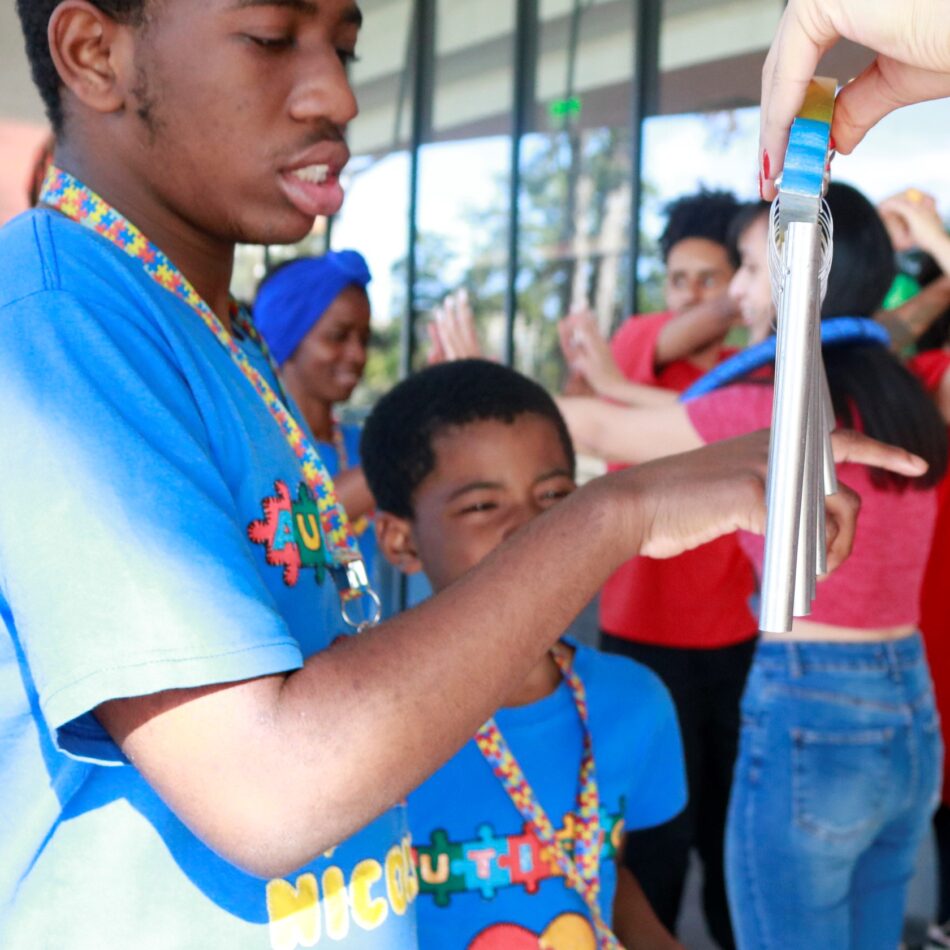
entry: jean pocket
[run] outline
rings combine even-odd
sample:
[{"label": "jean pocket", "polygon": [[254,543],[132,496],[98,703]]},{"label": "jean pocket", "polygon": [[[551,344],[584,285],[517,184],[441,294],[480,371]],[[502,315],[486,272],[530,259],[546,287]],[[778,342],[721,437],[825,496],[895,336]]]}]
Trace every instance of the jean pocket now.
[{"label": "jean pocket", "polygon": [[822,839],[839,841],[862,835],[880,820],[889,790],[893,759],[894,728],[828,731],[792,730],[792,749],[793,813],[796,824],[802,829]]}]

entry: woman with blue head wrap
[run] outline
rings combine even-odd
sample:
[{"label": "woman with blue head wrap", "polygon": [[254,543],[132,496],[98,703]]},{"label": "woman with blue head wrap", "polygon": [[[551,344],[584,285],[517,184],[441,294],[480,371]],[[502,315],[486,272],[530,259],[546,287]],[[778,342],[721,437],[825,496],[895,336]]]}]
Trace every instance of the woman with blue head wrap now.
[{"label": "woman with blue head wrap", "polygon": [[[330,251],[319,257],[299,257],[273,270],[260,285],[253,309],[255,323],[278,365],[283,386],[304,417],[337,489],[338,495],[359,535],[366,529],[365,515],[373,508],[373,501],[359,467],[359,427],[339,423],[334,416],[333,405],[347,401],[363,375],[370,335],[370,307],[365,287],[372,278],[364,258],[355,250]],[[359,540],[367,561],[370,533]]]}]

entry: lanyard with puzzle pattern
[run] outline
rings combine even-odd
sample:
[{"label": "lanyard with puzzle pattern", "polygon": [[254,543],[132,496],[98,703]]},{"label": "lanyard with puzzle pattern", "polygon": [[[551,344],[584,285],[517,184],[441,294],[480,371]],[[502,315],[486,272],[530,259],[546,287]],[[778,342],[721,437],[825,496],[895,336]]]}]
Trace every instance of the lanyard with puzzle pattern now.
[{"label": "lanyard with puzzle pattern", "polygon": [[583,751],[579,777],[578,801],[573,856],[569,855],[561,841],[557,839],[554,828],[494,720],[490,719],[476,732],[475,741],[480,751],[505,789],[511,801],[539,839],[544,857],[561,871],[568,883],[584,900],[592,917],[597,937],[598,950],[619,950],[620,945],[603,916],[598,901],[600,886],[599,868],[603,839],[599,818],[599,793],[597,784],[586,694],[583,683],[573,668],[569,650],[559,642],[552,649],[551,654],[570,688],[581,722],[583,734]]},{"label": "lanyard with puzzle pattern", "polygon": [[[176,265],[134,225],[98,195],[67,172],[52,165],[48,168],[40,194],[40,201],[109,241],[141,265],[150,278],[193,310],[223,347],[262,400],[299,462],[303,478],[316,499],[328,568],[334,579],[340,597],[342,617],[348,625],[359,628],[376,621],[379,613],[379,601],[369,582],[361,554],[346,514],[336,496],[332,481],[315,447],[264,376],[252,365],[234,338]],[[231,300],[231,320],[260,348],[277,380],[276,367],[264,342],[247,314]],[[371,621],[363,622],[350,616],[350,607],[365,596],[370,602]]]}]

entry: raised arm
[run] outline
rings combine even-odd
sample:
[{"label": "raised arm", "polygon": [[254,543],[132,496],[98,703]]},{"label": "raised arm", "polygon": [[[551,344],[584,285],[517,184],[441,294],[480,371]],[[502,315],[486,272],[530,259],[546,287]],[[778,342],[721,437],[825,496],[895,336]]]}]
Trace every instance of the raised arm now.
[{"label": "raised arm", "polygon": [[891,350],[900,354],[930,328],[936,319],[950,307],[950,277],[943,275],[933,281],[904,303],[892,310],[882,311],[875,314],[875,319],[888,329],[891,336]]},{"label": "raised arm", "polygon": [[950,238],[938,212],[934,198],[916,189],[908,189],[887,199],[877,206],[896,250],[919,248],[932,256],[944,275],[950,275]]},{"label": "raised arm", "polygon": [[659,333],[656,344],[655,363],[658,368],[680,359],[686,359],[712,346],[720,343],[739,315],[735,302],[728,295],[724,294],[712,300],[703,301],[686,308],[664,324]]},{"label": "raised arm", "polygon": [[[560,397],[556,400],[578,449],[611,461],[639,463],[699,448],[704,444],[690,421],[683,405],[676,402],[674,393],[673,400],[664,405],[646,406],[615,405],[595,398],[583,397]],[[646,390],[654,387],[639,387]]]},{"label": "raised arm", "polygon": [[592,314],[586,310],[572,313],[558,324],[559,339],[563,355],[572,373],[584,381],[594,394],[626,404],[645,407],[666,406],[676,402],[677,397],[675,392],[658,387],[628,380],[618,366],[607,341],[601,333]]}]

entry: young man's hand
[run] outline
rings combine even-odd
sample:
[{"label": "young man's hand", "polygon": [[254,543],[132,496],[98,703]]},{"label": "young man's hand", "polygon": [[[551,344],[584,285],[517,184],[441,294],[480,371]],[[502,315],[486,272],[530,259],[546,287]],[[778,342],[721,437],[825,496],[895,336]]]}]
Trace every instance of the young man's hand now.
[{"label": "young man's hand", "polygon": [[[738,529],[762,534],[765,524],[765,492],[769,433],[764,430],[739,438],[718,442],[694,451],[648,463],[608,478],[623,479],[639,494],[634,524],[642,532],[639,553],[656,558],[670,557]],[[905,450],[883,444],[851,430],[840,430],[831,435],[836,461],[872,465],[915,478],[926,471],[926,462]],[[841,563],[851,550],[860,501],[857,495],[844,485],[839,493],[826,499],[829,571]]]},{"label": "young man's hand", "polygon": [[760,156],[763,198],[775,197],[775,179],[781,171],[791,124],[802,104],[806,89],[823,54],[843,36],[879,53],[870,66],[838,94],[831,133],[838,151],[849,154],[878,120],[901,106],[950,95],[950,18],[944,0],[788,0],[763,69]]}]

